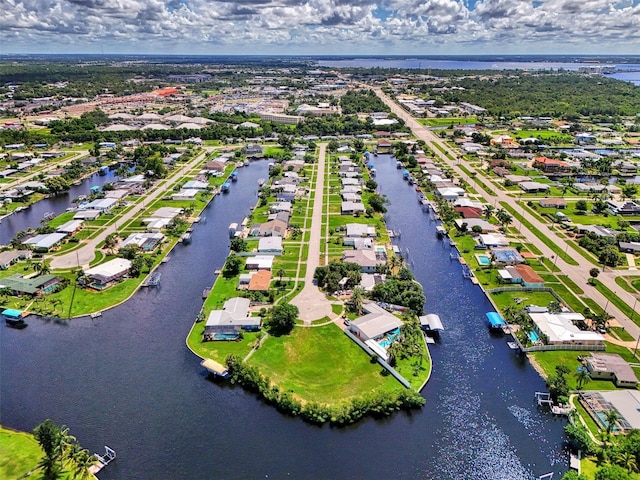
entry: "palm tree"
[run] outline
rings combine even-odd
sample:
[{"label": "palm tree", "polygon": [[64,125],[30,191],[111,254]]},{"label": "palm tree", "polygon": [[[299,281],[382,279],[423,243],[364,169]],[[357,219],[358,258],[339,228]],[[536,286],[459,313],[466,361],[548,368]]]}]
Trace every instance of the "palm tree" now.
[{"label": "palm tree", "polygon": [[39,262],[35,264],[34,268],[36,272],[37,272],[41,275],[45,275],[50,273],[50,268],[49,266],[46,262],[42,261],[44,262]]},{"label": "palm tree", "polygon": [[638,472],[638,466],[636,460],[636,458],[634,454],[628,451],[621,451],[615,458],[615,463],[625,468],[629,472]]},{"label": "palm tree", "polygon": [[73,479],[83,480],[87,480],[93,477],[90,471],[91,467],[96,464],[97,460],[95,456],[91,454],[85,449],[80,448],[75,451],[73,456],[70,459],[73,465]]},{"label": "palm tree", "polygon": [[579,367],[577,373],[576,373],[578,389],[582,389],[583,385],[589,381],[590,379],[590,374],[587,368],[585,367]]},{"label": "palm tree", "polygon": [[620,418],[620,416],[616,410],[615,409],[611,409],[606,412],[605,416],[605,420],[607,424],[606,430],[607,434],[611,434],[612,431],[614,427]]}]

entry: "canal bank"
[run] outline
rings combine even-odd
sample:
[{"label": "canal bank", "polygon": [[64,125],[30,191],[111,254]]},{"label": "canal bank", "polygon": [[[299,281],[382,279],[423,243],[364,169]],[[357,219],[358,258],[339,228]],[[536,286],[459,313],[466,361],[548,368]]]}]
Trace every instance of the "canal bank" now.
[{"label": "canal bank", "polygon": [[69,426],[84,447],[99,452],[105,443],[118,451],[118,459],[100,474],[100,479],[217,478],[234,479],[259,478],[382,478],[446,480],[533,479],[546,472],[567,470],[561,442],[564,423],[536,410],[532,393],[545,385],[526,360],[512,354],[503,338],[489,335],[482,318],[489,307],[480,289],[462,278],[459,263],[449,261],[448,248],[436,239],[434,226],[420,209],[413,188],[406,186],[390,158],[380,156],[376,161],[378,183],[391,200],[388,217],[390,228],[403,231],[399,245],[409,249],[409,261],[427,296],[426,312],[438,313],[446,326],[439,343],[430,347],[435,369],[423,393],[428,403],[421,411],[398,414],[382,421],[368,420],[347,428],[316,427],[281,414],[242,389],[210,381],[194,355],[184,346],[184,338],[200,308],[202,291],[213,283],[215,270],[221,268],[228,251],[228,223],[241,221],[256,200],[258,178],[267,176],[267,162],[257,162],[239,172],[239,181],[228,195],[217,195],[205,211],[207,222],[195,225],[192,245],[175,249],[170,262],[159,267],[163,277],[160,288],[140,290],[130,301],[105,313],[101,318],[60,325],[37,320],[22,332],[0,327],[0,359],[5,373],[0,377],[1,424],[28,431],[47,417]]}]

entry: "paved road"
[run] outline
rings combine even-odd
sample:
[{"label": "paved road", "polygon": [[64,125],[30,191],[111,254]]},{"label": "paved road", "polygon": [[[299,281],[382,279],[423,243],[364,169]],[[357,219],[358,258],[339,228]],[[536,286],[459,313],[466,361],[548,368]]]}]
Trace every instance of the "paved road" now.
[{"label": "paved road", "polygon": [[[63,269],[74,268],[78,266],[87,267],[95,257],[98,244],[102,242],[111,233],[113,233],[111,226],[107,226],[94,238],[90,239],[77,250],[58,256],[51,256],[52,260],[50,266],[54,269]],[[158,188],[146,197],[143,202],[138,203],[129,211],[117,219],[119,225],[123,225],[144,209],[159,197],[166,193],[166,188]],[[205,151],[178,170],[165,180],[165,185],[169,185],[198,164],[207,152]]]},{"label": "paved road", "polygon": [[332,313],[331,304],[315,284],[313,279],[315,270],[320,264],[320,259],[322,232],[322,226],[324,199],[326,160],[326,143],[321,143],[320,147],[317,169],[314,200],[310,233],[308,256],[306,266],[305,284],[302,290],[296,297],[292,299],[291,303],[299,308],[299,318],[308,324],[315,320],[320,319],[326,316],[331,317]]},{"label": "paved road", "polygon": [[[560,258],[554,260],[561,273],[566,275],[578,285],[601,307],[613,316],[632,335],[637,339],[640,334],[640,328],[617,308],[602,294],[586,283],[590,277],[589,270],[595,266],[575,252],[573,256],[580,264],[576,266],[570,265]],[[457,166],[456,162],[433,145],[438,144],[456,160],[460,155],[451,149],[427,128],[418,122],[408,113],[382,92],[380,88],[374,88],[377,94],[391,109],[394,114],[403,119],[417,137],[425,141],[436,155],[456,172],[460,178],[465,178],[470,184],[475,181]],[[624,272],[607,270],[599,275],[598,279],[621,298],[628,306],[635,307],[636,297],[625,291],[615,283],[615,277],[622,274],[637,274],[637,272]],[[519,210],[519,213],[545,236],[564,249],[566,243],[544,223],[525,211]],[[512,205],[516,204],[516,199],[501,190],[485,191],[479,183],[475,183],[474,187],[488,203],[507,202]],[[555,257],[555,253],[523,225],[519,225],[520,232],[548,258]],[[492,185],[482,172],[476,170],[476,178],[486,185]]]}]

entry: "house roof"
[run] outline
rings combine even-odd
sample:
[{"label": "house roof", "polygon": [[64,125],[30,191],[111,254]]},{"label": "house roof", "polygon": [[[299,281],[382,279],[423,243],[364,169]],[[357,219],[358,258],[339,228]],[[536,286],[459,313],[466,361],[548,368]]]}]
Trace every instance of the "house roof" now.
[{"label": "house roof", "polygon": [[523,264],[519,264],[514,267],[518,273],[525,283],[544,283],[544,280],[528,265]]},{"label": "house roof", "polygon": [[619,354],[603,353],[593,353],[586,359],[591,370],[601,372],[612,372],[615,376],[617,380],[627,383],[637,383],[638,380],[633,370],[627,361],[625,361]]},{"label": "house roof", "polygon": [[123,258],[115,258],[113,259],[89,269],[85,270],[85,275],[92,277],[110,278],[127,272],[131,267],[131,261]]},{"label": "house roof", "polygon": [[29,278],[24,277],[19,274],[16,274],[6,278],[0,279],[0,288],[8,288],[14,291],[30,294],[35,294],[42,287],[53,280],[59,280],[59,278],[53,275],[47,274]]},{"label": "house roof", "polygon": [[358,328],[367,339],[376,338],[402,325],[402,320],[374,304],[366,304],[362,306],[369,313],[351,322],[353,325]]},{"label": "house roof", "polygon": [[530,317],[540,331],[546,335],[551,343],[570,342],[583,342],[587,341],[599,343],[604,343],[604,337],[595,332],[587,330],[581,330],[571,322],[576,321],[584,321],[584,316],[578,313],[563,313],[555,314],[547,312],[543,313],[529,313]]},{"label": "house roof", "polygon": [[249,282],[248,290],[255,291],[264,291],[268,290],[272,277],[271,271],[267,270],[262,270],[255,273],[251,278]]}]

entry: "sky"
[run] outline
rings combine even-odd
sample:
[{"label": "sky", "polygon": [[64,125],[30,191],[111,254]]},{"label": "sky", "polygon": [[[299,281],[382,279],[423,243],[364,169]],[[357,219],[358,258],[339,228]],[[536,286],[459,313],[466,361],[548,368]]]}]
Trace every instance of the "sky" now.
[{"label": "sky", "polygon": [[178,54],[333,55],[425,55],[536,54],[640,54],[640,0],[391,0],[380,2],[372,0],[0,0],[0,53]]}]

